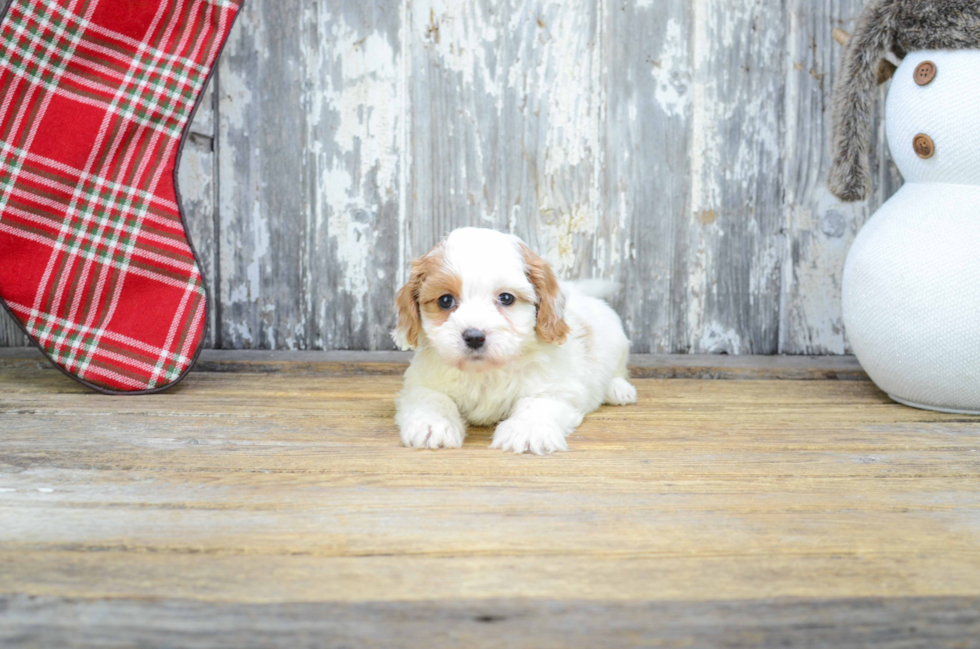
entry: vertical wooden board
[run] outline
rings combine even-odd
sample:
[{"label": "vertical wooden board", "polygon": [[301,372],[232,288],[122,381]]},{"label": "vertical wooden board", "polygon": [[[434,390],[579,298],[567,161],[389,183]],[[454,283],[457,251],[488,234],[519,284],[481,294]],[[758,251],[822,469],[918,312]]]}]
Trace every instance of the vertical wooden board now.
[{"label": "vertical wooden board", "polygon": [[221,314],[221,342],[225,348],[304,348],[309,334],[307,286],[307,236],[310,196],[303,191],[305,177],[302,96],[304,85],[300,32],[303,3],[298,0],[253,0],[247,2],[229,39],[219,67],[218,183],[219,213],[220,282],[215,291]]},{"label": "vertical wooden board", "polygon": [[312,323],[308,346],[331,349],[393,349],[390,332],[394,324],[394,300],[399,270],[399,224],[403,167],[401,159],[406,115],[402,53],[402,3],[394,0],[359,2],[334,0],[305,4],[300,35],[304,84],[300,108],[304,118],[303,193],[309,197],[307,287]]},{"label": "vertical wooden board", "polygon": [[22,347],[30,345],[30,341],[16,322],[5,310],[0,309],[0,348],[5,347]]},{"label": "vertical wooden board", "polygon": [[691,18],[688,0],[673,0],[666,2],[617,0],[606,3],[602,37],[602,77],[606,104],[602,130],[600,202],[602,218],[596,243],[598,273],[624,285],[622,296],[616,300],[635,353],[666,352],[674,349],[671,292],[675,224],[688,220],[689,206],[692,65],[690,48]]},{"label": "vertical wooden board", "polygon": [[404,263],[424,252],[447,232],[463,225],[490,227],[515,232],[551,261],[559,273],[567,277],[590,276],[595,273],[593,249],[600,219],[597,182],[600,89],[597,83],[599,4],[588,0],[511,0],[507,2],[423,0],[410,3],[411,109],[411,152],[410,195],[404,227]]},{"label": "vertical wooden board", "polygon": [[686,352],[753,354],[777,352],[778,341],[782,214],[782,167],[780,150],[785,72],[785,4],[776,0],[691,0],[693,79],[691,87],[691,203],[675,224],[675,251],[671,290],[674,324],[673,351]]},{"label": "vertical wooden board", "polygon": [[189,237],[198,255],[202,271],[210,293],[211,301],[209,305],[209,330],[205,344],[208,348],[216,346],[217,315],[216,300],[216,269],[217,257],[215,231],[216,186],[215,182],[216,160],[214,145],[215,132],[213,83],[209,83],[203,94],[182,153],[178,175],[178,185]]},{"label": "vertical wooden board", "polygon": [[568,278],[593,277],[597,272],[594,255],[599,224],[603,218],[599,197],[599,159],[603,96],[601,82],[601,3],[593,0],[537,1],[511,3],[506,33],[512,34],[516,39],[505,41],[503,56],[507,75],[503,100],[501,162],[504,198],[509,211],[508,227],[549,260],[559,275]]},{"label": "vertical wooden board", "polygon": [[831,38],[835,26],[851,31],[865,3],[855,0],[795,0],[789,3],[787,90],[786,96],[785,181],[786,263],[783,268],[781,321],[779,352],[791,354],[840,354],[848,352],[841,312],[841,281],[846,255],[859,229],[877,208],[900,186],[901,178],[889,154],[884,138],[884,99],[888,85],[882,87],[877,115],[874,123],[871,159],[875,188],[873,196],[865,202],[849,204],[840,202],[826,188],[826,176],[831,160],[832,116],[831,101],[833,87],[844,49]]},{"label": "vertical wooden board", "polygon": [[411,144],[408,181],[410,196],[403,226],[404,264],[425,252],[447,232],[463,225],[506,228],[506,209],[499,204],[500,196],[498,149],[501,141],[499,119],[500,71],[499,52],[505,29],[503,13],[489,3],[472,0],[449,2],[420,0],[409,2],[407,46]]},{"label": "vertical wooden board", "polygon": [[339,0],[319,2],[255,0],[247,4],[236,35],[232,37],[220,71],[219,146],[222,343],[224,347],[299,349],[314,347],[375,349],[388,347],[398,250],[399,154],[402,124],[399,92],[401,3],[390,1],[356,3]]}]

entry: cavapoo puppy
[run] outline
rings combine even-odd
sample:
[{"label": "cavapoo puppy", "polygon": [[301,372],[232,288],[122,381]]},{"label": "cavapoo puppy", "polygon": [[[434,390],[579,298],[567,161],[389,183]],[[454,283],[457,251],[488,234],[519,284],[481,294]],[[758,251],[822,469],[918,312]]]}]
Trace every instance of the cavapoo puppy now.
[{"label": "cavapoo puppy", "polygon": [[468,425],[496,425],[491,448],[540,454],[567,450],[566,438],[582,421],[584,416],[604,403],[618,405],[636,403],[636,389],[628,382],[627,365],[629,343],[617,314],[603,300],[590,296],[608,293],[608,283],[559,283],[550,266],[515,236],[485,229],[459,228],[412,265],[410,279],[397,295],[398,323],[393,335],[400,348],[417,350],[398,396],[396,420],[405,446],[434,449],[461,447]]}]

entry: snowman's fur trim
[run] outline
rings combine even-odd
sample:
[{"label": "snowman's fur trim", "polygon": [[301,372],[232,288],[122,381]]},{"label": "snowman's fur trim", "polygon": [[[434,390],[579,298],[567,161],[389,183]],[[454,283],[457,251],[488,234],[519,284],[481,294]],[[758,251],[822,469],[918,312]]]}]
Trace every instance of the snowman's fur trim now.
[{"label": "snowman's fur trim", "polygon": [[828,185],[833,194],[845,201],[858,201],[868,197],[872,186],[868,158],[879,64],[890,49],[900,57],[915,50],[943,50],[980,49],[980,0],[873,0],[866,8],[860,18],[844,54],[833,98],[833,153]]}]

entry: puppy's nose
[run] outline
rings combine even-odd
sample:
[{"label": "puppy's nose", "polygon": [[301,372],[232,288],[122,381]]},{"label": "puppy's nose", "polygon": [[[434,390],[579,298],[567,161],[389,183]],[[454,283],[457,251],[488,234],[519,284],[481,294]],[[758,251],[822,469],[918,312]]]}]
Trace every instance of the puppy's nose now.
[{"label": "puppy's nose", "polygon": [[486,338],[485,332],[477,329],[467,329],[462,335],[465,342],[468,347],[474,350],[480,349],[484,345]]}]

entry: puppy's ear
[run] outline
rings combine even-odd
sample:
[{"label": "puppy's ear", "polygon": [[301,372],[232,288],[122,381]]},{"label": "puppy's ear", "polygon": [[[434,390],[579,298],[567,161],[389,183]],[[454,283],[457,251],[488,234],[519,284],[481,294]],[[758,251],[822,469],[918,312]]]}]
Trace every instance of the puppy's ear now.
[{"label": "puppy's ear", "polygon": [[534,287],[538,299],[537,310],[536,332],[540,338],[546,342],[560,345],[565,342],[570,332],[570,328],[564,319],[565,297],[556,276],[547,262],[528,248],[524,243],[520,245],[525,264],[525,271],[528,279]]},{"label": "puppy's ear", "polygon": [[419,337],[422,331],[422,323],[419,297],[422,286],[427,276],[441,266],[443,259],[444,242],[440,242],[424,255],[412,262],[410,276],[407,282],[399,291],[396,298],[396,305],[398,313],[397,326],[391,334],[397,346],[403,350],[416,349],[419,344]]},{"label": "puppy's ear", "polygon": [[421,314],[418,300],[421,287],[424,277],[424,262],[420,259],[412,262],[409,280],[399,291],[396,298],[396,304],[398,315],[396,328],[391,334],[398,348],[405,350],[414,349],[418,346],[419,335],[422,329]]}]

